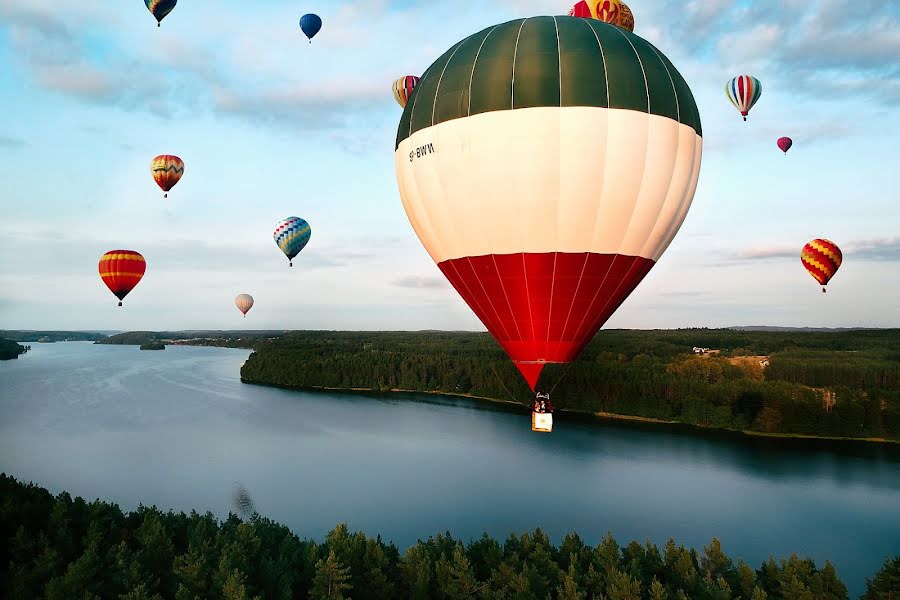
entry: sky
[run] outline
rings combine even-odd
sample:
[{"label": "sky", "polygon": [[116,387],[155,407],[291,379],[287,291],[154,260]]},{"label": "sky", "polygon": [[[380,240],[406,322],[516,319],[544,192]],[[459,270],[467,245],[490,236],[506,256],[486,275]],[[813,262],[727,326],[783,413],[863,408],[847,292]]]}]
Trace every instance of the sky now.
[{"label": "sky", "polygon": [[[176,330],[183,329],[483,329],[422,248],[404,213],[395,180],[393,150],[400,110],[391,96],[390,83],[403,74],[420,74],[452,44],[476,31],[514,18],[567,12],[569,0],[384,0],[284,2],[280,0],[183,0],[159,27],[140,1],[0,0],[0,160],[6,166],[0,204],[0,329]],[[900,110],[900,3],[881,0],[821,0],[691,1],[631,0],[637,32],[671,58],[694,92],[703,122],[704,154],[697,193],[687,219],[666,254],[605,327],[660,328],[759,325],[834,327],[900,327]],[[96,273],[101,254],[115,247],[139,250],[148,260],[147,274],[120,309]],[[815,236],[832,239],[844,250],[844,263],[825,296],[799,263],[800,247]],[[303,216],[314,228],[311,241],[290,270],[271,237],[276,221],[291,215]],[[745,124],[723,94],[724,82],[744,72],[763,80],[763,96]],[[186,163],[185,177],[165,200],[149,175],[149,159],[160,153],[178,154]],[[325,26],[310,45],[298,30],[297,19],[305,12],[318,12]],[[234,307],[233,297],[245,291],[257,300],[246,320]],[[780,135],[792,136],[795,146],[786,157],[774,145]]]}]

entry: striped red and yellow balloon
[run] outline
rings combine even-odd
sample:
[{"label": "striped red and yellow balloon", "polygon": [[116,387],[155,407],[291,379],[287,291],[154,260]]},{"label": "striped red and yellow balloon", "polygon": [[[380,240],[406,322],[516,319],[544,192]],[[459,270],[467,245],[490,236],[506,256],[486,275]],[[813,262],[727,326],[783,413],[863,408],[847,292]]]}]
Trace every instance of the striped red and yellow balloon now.
[{"label": "striped red and yellow balloon", "polygon": [[415,87],[419,81],[419,77],[408,75],[396,80],[393,85],[393,94],[395,99],[401,107],[405,107]]},{"label": "striped red and yellow balloon", "polygon": [[141,281],[146,269],[146,261],[140,253],[130,250],[118,249],[106,252],[101,258],[98,265],[100,277],[110,290],[119,300],[118,306],[122,306],[122,301],[135,286]]},{"label": "striped red and yellow balloon", "polygon": [[842,262],[842,253],[839,247],[833,242],[826,239],[818,238],[806,243],[801,252],[801,261],[804,267],[817,282],[823,286],[822,291],[826,291],[825,287],[838,270]]},{"label": "striped red and yellow balloon", "polygon": [[151,163],[151,173],[158,186],[165,192],[164,197],[167,197],[167,193],[179,182],[183,175],[184,171],[184,162],[178,156],[172,155],[159,155],[154,158]]},{"label": "striped red and yellow balloon", "polygon": [[618,0],[579,0],[569,12],[569,16],[585,18],[593,18],[608,23],[618,25],[620,16],[622,12],[621,7],[621,2]]}]

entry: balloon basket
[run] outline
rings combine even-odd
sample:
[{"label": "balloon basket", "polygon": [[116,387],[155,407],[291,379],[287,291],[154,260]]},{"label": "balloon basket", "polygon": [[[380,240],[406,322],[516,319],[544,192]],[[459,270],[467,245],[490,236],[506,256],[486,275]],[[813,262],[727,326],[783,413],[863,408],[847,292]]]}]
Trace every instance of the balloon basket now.
[{"label": "balloon basket", "polygon": [[123,304],[120,300],[118,303],[119,308],[120,307],[124,306],[123,305]]},{"label": "balloon basket", "polygon": [[544,413],[532,412],[532,431],[539,432],[552,432],[553,422],[552,413]]}]

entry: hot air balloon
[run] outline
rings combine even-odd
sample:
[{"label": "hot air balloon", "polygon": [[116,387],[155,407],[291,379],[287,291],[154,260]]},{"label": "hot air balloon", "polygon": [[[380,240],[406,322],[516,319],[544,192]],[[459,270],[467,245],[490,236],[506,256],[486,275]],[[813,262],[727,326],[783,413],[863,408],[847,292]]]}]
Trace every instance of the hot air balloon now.
[{"label": "hot air balloon", "polygon": [[777,146],[786,154],[791,147],[793,143],[791,137],[782,137],[777,140]]},{"label": "hot air balloon", "polygon": [[439,268],[509,356],[534,392],[545,364],[571,362],[656,263],[675,236],[691,204],[698,179],[702,149],[700,116],[688,85],[669,60],[647,40],[587,18],[537,17],[510,21],[471,35],[453,46],[425,72],[401,118],[396,143],[395,166],[401,200],[414,231]]},{"label": "hot air balloon", "polygon": [[184,163],[179,157],[172,155],[159,155],[154,158],[151,163],[151,172],[154,179],[160,188],[165,192],[163,197],[167,197],[167,192],[171,190],[178,182],[182,177],[184,172]]},{"label": "hot air balloon", "polygon": [[308,37],[310,44],[312,39],[320,30],[322,26],[322,20],[318,15],[310,13],[311,14],[306,14],[301,17],[299,22],[301,30]]},{"label": "hot air balloon", "polygon": [[311,236],[311,227],[304,219],[292,216],[282,220],[276,226],[273,236],[278,247],[282,250],[289,260],[289,266],[292,266],[292,261],[307,244]]},{"label": "hot air balloon", "polygon": [[161,21],[174,9],[177,3],[177,0],[145,0],[145,3],[148,9],[158,22],[158,28],[161,24]]},{"label": "hot air balloon", "polygon": [[635,23],[633,14],[629,6],[620,0],[620,12],[617,25],[632,32],[634,31]]},{"label": "hot air balloon", "polygon": [[145,259],[140,253],[130,250],[111,250],[103,255],[99,262],[99,273],[101,278],[110,290],[119,300],[118,306],[122,306],[122,301],[127,295],[140,281],[145,273],[146,265]]},{"label": "hot air balloon", "polygon": [[239,310],[243,313],[244,317],[246,317],[247,312],[251,309],[254,303],[253,297],[248,294],[239,294],[235,299],[235,304]]},{"label": "hot air balloon", "polygon": [[393,92],[395,100],[404,108],[413,90],[420,80],[417,76],[407,75],[396,80],[393,85]]},{"label": "hot air balloon", "polygon": [[826,292],[826,285],[836,273],[842,262],[842,252],[836,244],[826,239],[814,239],[806,244],[801,251],[801,262],[812,277],[822,285],[822,293]]},{"label": "hot air balloon", "polygon": [[726,84],[725,89],[727,95],[732,104],[740,111],[744,121],[746,121],[750,110],[760,98],[762,89],[761,82],[757,79],[749,75],[741,75],[734,78]]},{"label": "hot air balloon", "polygon": [[612,24],[618,24],[621,12],[621,4],[620,0],[579,0],[568,13],[569,16],[584,18],[591,18]]}]

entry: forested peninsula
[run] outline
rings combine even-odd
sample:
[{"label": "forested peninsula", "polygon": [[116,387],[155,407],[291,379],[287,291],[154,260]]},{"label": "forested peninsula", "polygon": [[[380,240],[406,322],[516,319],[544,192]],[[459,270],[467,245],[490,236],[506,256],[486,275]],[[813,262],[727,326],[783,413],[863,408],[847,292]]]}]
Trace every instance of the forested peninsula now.
[{"label": "forested peninsula", "polygon": [[[679,330],[601,330],[573,365],[547,365],[540,386],[552,391],[554,407],[568,411],[671,422],[767,435],[805,436],[900,441],[900,330],[796,331],[755,331],[724,329],[687,329]],[[487,333],[425,331],[421,332],[303,332],[292,332],[275,339],[257,341],[240,374],[244,382],[303,389],[367,390],[381,393],[403,391],[468,395],[492,400],[528,402],[534,397],[510,361]]]},{"label": "forested peninsula", "polygon": [[17,359],[22,354],[26,353],[29,348],[9,339],[0,338],[0,360],[8,360]]},{"label": "forested peninsula", "polygon": [[[116,598],[127,600],[301,598],[315,600],[464,600],[582,600],[590,597],[611,600],[849,600],[847,589],[830,562],[819,566],[812,560],[793,556],[779,561],[772,557],[756,569],[725,554],[716,538],[700,553],[670,540],[661,548],[649,542],[621,545],[608,533],[594,547],[573,532],[556,545],[540,529],[499,541],[486,536],[467,542],[442,533],[404,549],[339,524],[321,541],[300,538],[289,529],[254,513],[246,521],[233,514],[223,521],[210,514],[164,512],[145,505],[127,514],[116,505],[98,500],[89,503],[64,492],[56,496],[33,484],[24,484],[4,474],[0,478],[0,597],[15,599],[45,598],[49,600]],[[888,557],[879,571],[867,580],[863,600],[881,600],[897,593],[900,582],[900,557]]]}]

